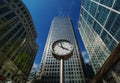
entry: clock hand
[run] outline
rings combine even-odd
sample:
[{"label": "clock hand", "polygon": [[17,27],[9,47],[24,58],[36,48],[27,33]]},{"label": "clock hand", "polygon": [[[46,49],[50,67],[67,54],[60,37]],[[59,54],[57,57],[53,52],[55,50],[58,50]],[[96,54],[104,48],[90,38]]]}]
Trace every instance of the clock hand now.
[{"label": "clock hand", "polygon": [[63,48],[61,41],[58,45],[58,47]]},{"label": "clock hand", "polygon": [[62,48],[67,50],[70,51],[68,48],[62,47]]},{"label": "clock hand", "polygon": [[61,46],[64,50],[64,48],[61,42],[60,43]]},{"label": "clock hand", "polygon": [[62,48],[62,43],[60,41],[60,45]]},{"label": "clock hand", "polygon": [[60,43],[60,47],[69,51],[70,51],[70,50],[64,47],[63,46],[61,42]]},{"label": "clock hand", "polygon": [[57,45],[63,49],[70,51],[70,50],[64,47],[63,46],[61,42],[59,42],[61,43]]}]

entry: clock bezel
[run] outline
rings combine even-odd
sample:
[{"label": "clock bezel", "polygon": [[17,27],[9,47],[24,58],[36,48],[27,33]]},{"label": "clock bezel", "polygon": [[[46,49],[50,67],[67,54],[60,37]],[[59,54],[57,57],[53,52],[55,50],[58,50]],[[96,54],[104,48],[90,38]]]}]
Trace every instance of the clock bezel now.
[{"label": "clock bezel", "polygon": [[[69,58],[73,55],[73,51],[74,49],[73,44],[69,41],[65,39],[61,39],[56,41],[52,44],[52,53],[54,57],[60,60],[60,59],[64,59],[65,60]],[[69,53],[65,54],[60,55],[62,54],[58,54],[55,52],[54,51],[55,44],[58,42],[62,42],[62,41],[70,43],[72,47],[72,49]]]}]

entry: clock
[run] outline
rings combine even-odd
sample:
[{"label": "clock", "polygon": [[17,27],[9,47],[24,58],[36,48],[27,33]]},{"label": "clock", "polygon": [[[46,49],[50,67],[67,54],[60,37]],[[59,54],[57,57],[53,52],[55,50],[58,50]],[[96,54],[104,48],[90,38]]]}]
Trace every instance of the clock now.
[{"label": "clock", "polygon": [[63,39],[55,41],[52,45],[52,53],[55,58],[60,59],[64,59],[65,60],[71,57],[73,53],[73,46],[71,42],[67,40]]}]

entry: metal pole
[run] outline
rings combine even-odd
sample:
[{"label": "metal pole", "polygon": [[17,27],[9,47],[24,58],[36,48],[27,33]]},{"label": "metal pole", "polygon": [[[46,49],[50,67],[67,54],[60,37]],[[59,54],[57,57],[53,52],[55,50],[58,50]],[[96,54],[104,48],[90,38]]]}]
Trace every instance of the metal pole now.
[{"label": "metal pole", "polygon": [[62,58],[60,61],[60,83],[64,83],[64,60]]}]

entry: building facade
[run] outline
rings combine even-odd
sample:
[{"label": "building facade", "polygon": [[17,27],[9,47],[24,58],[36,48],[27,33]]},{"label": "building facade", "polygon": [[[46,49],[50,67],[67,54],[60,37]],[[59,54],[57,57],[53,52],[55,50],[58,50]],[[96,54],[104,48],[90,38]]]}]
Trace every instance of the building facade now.
[{"label": "building facade", "polygon": [[24,83],[28,76],[34,61],[36,54],[38,46],[37,45],[35,41],[35,40],[37,36],[35,28],[30,14],[28,10],[25,6],[21,0],[0,0],[0,81],[3,80],[8,80],[13,82],[11,83],[19,83],[23,82]]},{"label": "building facade", "polygon": [[120,39],[119,34],[120,36],[120,21],[119,23],[120,17],[120,13],[119,9],[120,9],[119,3],[120,1],[118,0],[86,0],[82,1],[82,3],[80,17],[79,26],[79,30],[83,40],[85,47],[86,48],[93,67],[95,74],[98,71],[108,57],[117,45],[119,43]]},{"label": "building facade", "polygon": [[[86,49],[89,56],[90,61],[92,65],[94,72],[97,73],[107,59],[114,50],[119,43],[120,39],[120,21],[119,23],[120,17],[120,0],[82,0],[81,10],[80,15],[79,24],[78,22],[79,27],[80,28],[78,28],[84,44]],[[116,73],[120,71],[120,69],[114,70],[116,68],[120,65],[116,63],[116,66],[110,70],[114,69],[112,70]],[[108,79],[109,78],[111,74],[112,76],[112,71],[111,73],[110,71]],[[111,83],[114,83],[112,80]],[[110,83],[109,81],[108,83]]]},{"label": "building facade", "polygon": [[43,54],[40,69],[41,67],[40,72],[40,81],[37,83],[41,82],[42,83],[58,83],[60,82],[59,78],[60,80],[59,73],[59,69],[60,61],[54,58],[51,52],[52,47],[51,49],[53,43],[58,40],[63,39],[70,41],[74,45],[74,49],[73,56],[67,60],[64,61],[64,78],[65,83],[85,83],[84,74],[82,64],[83,66],[83,60],[81,56],[81,54],[79,50],[77,42],[74,31],[71,21],[69,17],[55,17],[52,22],[48,36],[46,43],[46,46],[45,46]]}]

